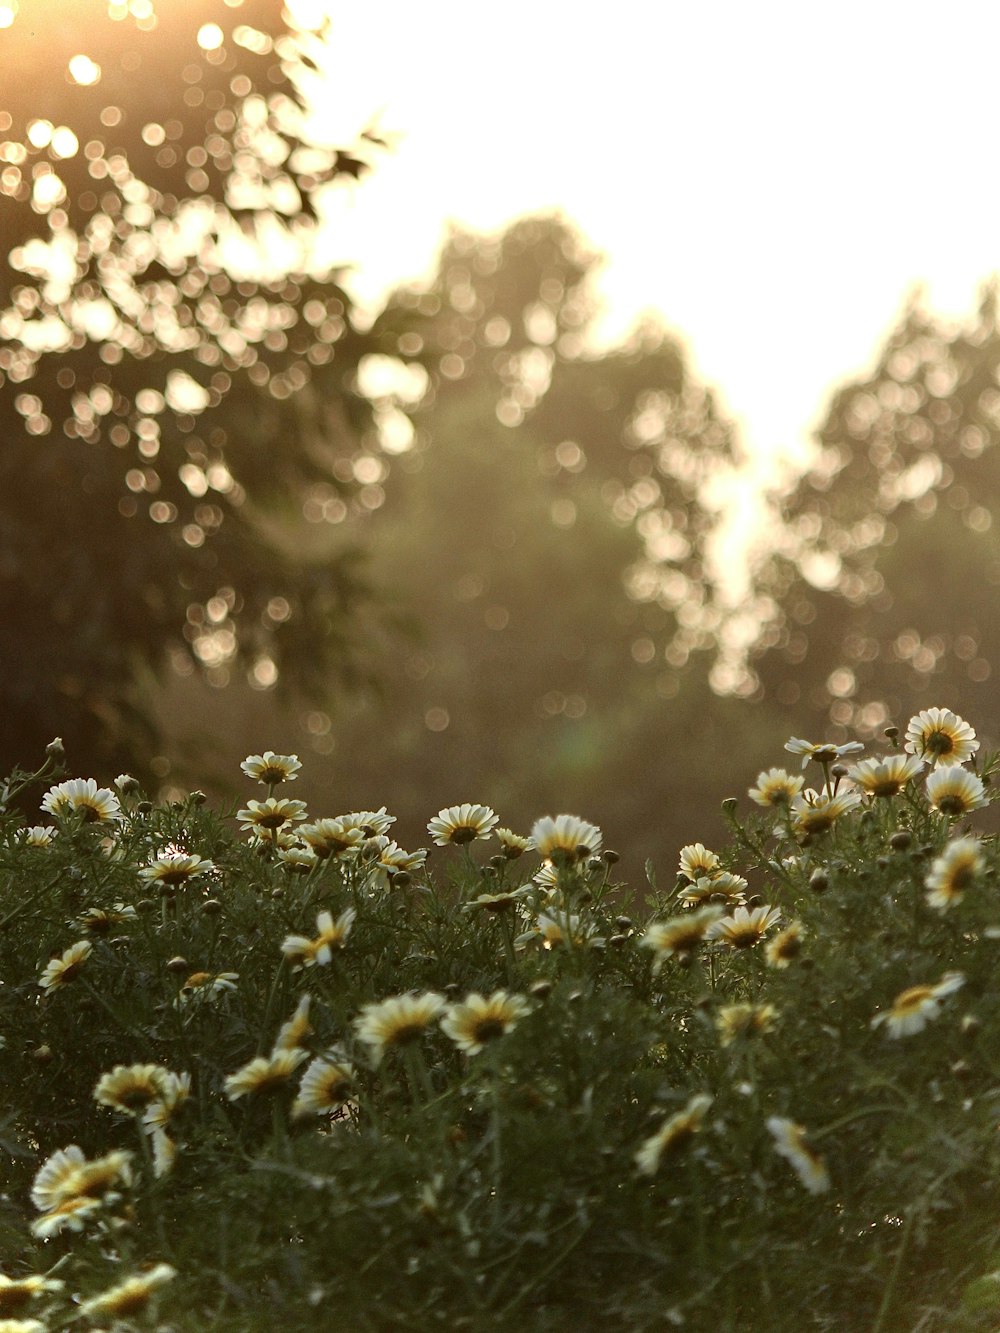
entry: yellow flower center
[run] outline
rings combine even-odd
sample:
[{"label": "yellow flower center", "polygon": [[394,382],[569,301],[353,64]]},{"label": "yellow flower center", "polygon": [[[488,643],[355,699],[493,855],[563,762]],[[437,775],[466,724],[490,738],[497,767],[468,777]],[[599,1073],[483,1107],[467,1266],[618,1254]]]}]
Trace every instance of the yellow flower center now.
[{"label": "yellow flower center", "polygon": [[411,1020],[400,1024],[384,1037],[386,1044],[405,1045],[413,1042],[419,1038],[423,1032],[426,1025],[422,1020]]},{"label": "yellow flower center", "polygon": [[485,1043],[504,1035],[507,1026],[500,1017],[491,1015],[477,1020],[472,1024],[472,1034],[476,1042]]},{"label": "yellow flower center", "polygon": [[465,844],[475,839],[477,835],[476,828],[466,825],[454,828],[449,835],[451,843],[460,844]]},{"label": "yellow flower center", "polygon": [[937,803],[940,811],[945,814],[954,816],[964,813],[967,808],[966,800],[961,793],[956,792],[940,796]]},{"label": "yellow flower center", "polygon": [[898,996],[893,1007],[896,1014],[900,1016],[905,1016],[920,1009],[925,1002],[932,998],[933,992],[931,987],[927,985],[919,985],[907,989]]},{"label": "yellow flower center", "polygon": [[935,756],[943,756],[952,753],[955,749],[955,738],[947,732],[937,730],[929,733],[924,740],[924,750]]}]

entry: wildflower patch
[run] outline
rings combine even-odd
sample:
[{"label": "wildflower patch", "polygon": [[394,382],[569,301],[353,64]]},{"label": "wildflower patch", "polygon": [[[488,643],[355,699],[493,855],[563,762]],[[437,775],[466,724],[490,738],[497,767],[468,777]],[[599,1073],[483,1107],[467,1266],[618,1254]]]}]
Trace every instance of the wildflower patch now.
[{"label": "wildflower patch", "polygon": [[297,757],[266,750],[241,764],[259,796],[220,814],[200,797],[157,805],[125,774],[110,785],[62,774],[56,748],[36,773],[14,773],[5,788],[25,809],[0,808],[0,1030],[6,1095],[0,1117],[0,1318],[39,1328],[310,1329],[343,1328],[591,1328],[800,1331],[857,1329],[992,1330],[1000,1324],[1000,1243],[995,1204],[1000,1122],[1000,890],[996,841],[977,825],[998,768],[969,723],[945,708],[928,708],[881,740],[787,741],[802,770],[764,769],[741,802],[725,802],[730,845],[663,847],[663,889],[620,884],[600,826],[574,814],[541,815],[532,828],[508,829],[489,805],[466,801],[427,815],[428,848],[400,845],[389,810],[314,811],[284,793],[303,768]]}]

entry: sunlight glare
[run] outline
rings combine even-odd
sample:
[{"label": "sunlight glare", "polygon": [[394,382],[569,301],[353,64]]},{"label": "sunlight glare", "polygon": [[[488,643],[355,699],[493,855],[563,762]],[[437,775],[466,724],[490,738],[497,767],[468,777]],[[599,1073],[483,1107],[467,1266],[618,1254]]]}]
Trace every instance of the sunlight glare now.
[{"label": "sunlight glare", "polygon": [[54,127],[51,122],[44,120],[34,120],[28,124],[27,137],[32,146],[38,148],[46,147],[51,141]]},{"label": "sunlight glare", "polygon": [[206,23],[198,30],[197,39],[199,47],[206,51],[218,50],[223,44],[225,38],[222,30],[217,23]]},{"label": "sunlight glare", "polygon": [[[101,67],[89,57],[81,53],[72,57],[68,64],[68,72],[74,82],[82,86],[90,86],[97,83],[101,77]],[[2,11],[0,11],[0,26],[4,26],[2,22]]]},{"label": "sunlight glare", "polygon": [[60,126],[54,130],[51,139],[51,148],[54,155],[59,158],[69,158],[75,155],[79,149],[79,142],[75,133],[68,126]]}]

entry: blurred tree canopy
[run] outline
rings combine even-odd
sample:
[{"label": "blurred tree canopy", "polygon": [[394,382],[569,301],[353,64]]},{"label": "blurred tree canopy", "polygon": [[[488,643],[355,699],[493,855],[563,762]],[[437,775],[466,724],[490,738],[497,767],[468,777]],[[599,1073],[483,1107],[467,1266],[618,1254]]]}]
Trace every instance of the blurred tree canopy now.
[{"label": "blurred tree canopy", "polygon": [[[711,483],[736,465],[731,427],[687,366],[681,346],[661,328],[645,324],[620,346],[596,352],[591,345],[595,258],[562,218],[523,219],[497,238],[453,233],[428,288],[396,292],[370,330],[379,350],[361,364],[361,378],[383,420],[385,503],[366,525],[373,579],[418,628],[413,642],[391,656],[380,698],[346,706],[332,727],[310,712],[305,733],[322,755],[333,749],[328,783],[313,795],[307,770],[296,792],[325,803],[390,802],[402,838],[426,842],[425,820],[444,804],[489,801],[505,819],[525,826],[554,803],[600,820],[611,845],[627,849],[632,869],[693,837],[718,833],[720,754],[733,785],[752,779],[772,737],[739,699],[714,699],[706,679],[719,615],[704,550],[718,518],[705,501]],[[305,738],[275,726],[265,743],[297,749]],[[198,735],[198,708],[175,701],[170,711],[190,717],[188,736]],[[259,720],[242,737],[245,745],[262,745]],[[233,749],[220,770],[236,773]]]},{"label": "blurred tree canopy", "polygon": [[967,716],[990,717],[993,672],[1000,663],[1000,449],[1000,336],[995,288],[989,286],[974,317],[958,328],[924,311],[914,300],[886,343],[871,376],[845,385],[835,396],[819,436],[818,460],[785,505],[788,540],[765,574],[781,615],[755,665],[767,691],[781,702],[852,732],[871,734],[921,707],[945,705]]},{"label": "blurred tree canopy", "polygon": [[0,429],[0,604],[6,647],[0,681],[6,712],[0,763],[28,762],[55,733],[63,734],[74,765],[142,765],[152,739],[143,700],[146,684],[169,660],[223,681],[235,670],[263,685],[288,682],[320,694],[338,678],[361,679],[376,613],[354,549],[337,532],[351,508],[367,512],[355,462],[369,454],[373,415],[356,386],[356,368],[371,342],[355,329],[348,297],[324,265],[315,210],[322,190],[357,181],[380,146],[372,132],[345,148],[314,142],[301,92],[323,34],[287,29],[280,0],[74,0],[21,0],[5,7],[3,92],[0,96]]}]

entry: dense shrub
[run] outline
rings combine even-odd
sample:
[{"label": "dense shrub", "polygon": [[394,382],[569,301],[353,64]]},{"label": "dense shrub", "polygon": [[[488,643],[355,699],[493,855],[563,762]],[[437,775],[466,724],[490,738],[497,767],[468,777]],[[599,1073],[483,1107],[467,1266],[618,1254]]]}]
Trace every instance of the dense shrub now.
[{"label": "dense shrub", "polygon": [[[1000,912],[996,847],[966,829],[988,798],[993,759],[980,756],[972,728],[945,710],[925,711],[875,759],[859,760],[856,747],[789,742],[793,767],[762,773],[743,811],[729,801],[730,848],[684,847],[677,872],[631,891],[613,881],[616,858],[595,826],[570,816],[539,819],[529,840],[503,830],[485,806],[454,806],[429,821],[430,854],[399,849],[385,810],[313,819],[293,796],[297,760],[268,753],[243,765],[265,791],[227,820],[199,797],[156,807],[123,775],[111,786],[61,777],[58,743],[37,773],[15,773],[3,789],[0,999],[3,1070],[0,1314],[37,1328],[102,1327],[360,1329],[625,1327],[712,1330],[988,1330],[1000,1317],[1000,1233],[995,1195],[1000,1149]],[[46,823],[34,825],[15,812],[41,795]],[[819,776],[805,789],[797,756]]]}]

